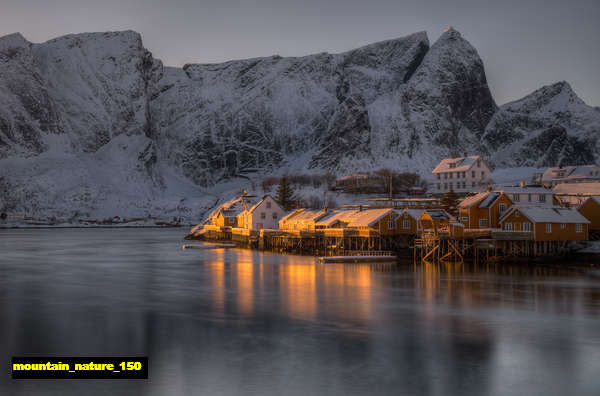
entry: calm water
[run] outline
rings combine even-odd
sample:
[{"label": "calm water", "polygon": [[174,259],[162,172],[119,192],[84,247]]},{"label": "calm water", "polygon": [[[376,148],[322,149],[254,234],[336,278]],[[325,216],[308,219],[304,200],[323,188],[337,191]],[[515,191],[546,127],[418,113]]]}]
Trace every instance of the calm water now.
[{"label": "calm water", "polygon": [[[505,266],[478,267],[458,266],[435,268],[409,264],[394,266],[315,264],[314,258],[263,253],[239,249],[207,251],[180,249],[185,230],[0,230],[0,354],[1,358],[0,395],[57,394],[246,395],[405,395],[600,395],[600,277],[595,274]],[[9,380],[11,355],[149,355],[150,380]]]}]

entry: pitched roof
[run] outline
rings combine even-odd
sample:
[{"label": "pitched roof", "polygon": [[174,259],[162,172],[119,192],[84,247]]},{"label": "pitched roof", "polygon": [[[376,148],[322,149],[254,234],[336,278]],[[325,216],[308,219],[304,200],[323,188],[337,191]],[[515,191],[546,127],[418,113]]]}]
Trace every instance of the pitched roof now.
[{"label": "pitched roof", "polygon": [[452,216],[444,210],[442,209],[428,209],[423,212],[425,212],[434,220],[444,220],[453,219],[453,216]]},{"label": "pitched roof", "polygon": [[[453,158],[446,158],[441,161],[435,168],[431,173],[438,173],[450,171],[466,171],[470,169],[476,163],[479,158],[480,160],[482,156],[476,155],[474,156],[461,157]],[[450,168],[451,164],[453,164],[454,168]]]},{"label": "pitched roof", "polygon": [[600,195],[600,182],[583,182],[581,183],[560,183],[553,187],[552,191],[557,194],[571,194],[594,195]]},{"label": "pitched roof", "polygon": [[218,216],[219,213],[222,212],[224,216],[230,217],[234,217],[244,211],[247,205],[255,202],[256,196],[248,195],[241,195],[243,196],[236,197],[217,206],[214,210],[210,212],[205,221],[208,221],[212,218]]},{"label": "pitched roof", "polygon": [[355,211],[352,215],[349,220],[348,227],[368,227],[374,224],[389,213],[396,213],[396,211],[390,208],[385,208],[383,209],[367,209],[359,211]]},{"label": "pitched roof", "polygon": [[461,208],[467,208],[473,206],[477,204],[488,196],[490,192],[486,191],[487,192],[481,192],[471,196],[469,196],[465,198],[459,203],[458,207]]},{"label": "pitched roof", "polygon": [[534,223],[582,223],[589,224],[590,222],[576,210],[560,207],[521,206],[516,205],[499,220],[502,222],[508,218],[510,213],[512,213],[517,210]]},{"label": "pitched roof", "polygon": [[600,197],[596,196],[592,196],[585,198],[577,207],[577,209],[579,209],[589,202],[590,200],[595,201],[596,204],[600,205]]},{"label": "pitched roof", "polygon": [[281,219],[281,221],[315,221],[330,213],[323,209],[313,210],[301,209],[297,209],[299,210],[294,211],[288,215]]},{"label": "pitched roof", "polygon": [[249,213],[253,213],[266,199],[269,198],[277,205],[279,205],[280,204],[269,195],[267,194],[259,201],[250,208],[248,210]]},{"label": "pitched roof", "polygon": [[402,214],[406,213],[411,217],[416,220],[419,220],[421,216],[425,210],[423,209],[404,209],[402,212]]},{"label": "pitched roof", "polygon": [[357,210],[353,209],[344,209],[340,210],[332,212],[315,223],[316,226],[321,226],[328,227],[332,225],[338,221],[343,221],[349,219],[353,214]]},{"label": "pitched roof", "polygon": [[558,180],[566,180],[594,178],[600,178],[600,167],[594,164],[589,165],[575,166],[556,167],[549,168],[543,173],[541,178],[543,181]]}]

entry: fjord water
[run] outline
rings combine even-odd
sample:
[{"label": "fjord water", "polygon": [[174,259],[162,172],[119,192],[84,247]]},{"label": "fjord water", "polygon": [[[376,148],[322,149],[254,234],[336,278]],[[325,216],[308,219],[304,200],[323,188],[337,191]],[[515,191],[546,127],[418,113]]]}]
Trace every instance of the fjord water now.
[{"label": "fjord water", "polygon": [[[592,271],[575,271],[546,266],[502,265],[477,266],[467,265],[431,266],[407,264],[387,265],[316,264],[313,257],[290,256],[238,249],[222,250],[180,250],[185,229],[56,229],[52,230],[0,230],[0,353],[4,375],[0,376],[0,395],[136,394],[163,395],[393,395],[598,395],[600,391],[600,278]],[[150,380],[10,380],[10,358],[15,355],[94,356],[148,355]]]}]

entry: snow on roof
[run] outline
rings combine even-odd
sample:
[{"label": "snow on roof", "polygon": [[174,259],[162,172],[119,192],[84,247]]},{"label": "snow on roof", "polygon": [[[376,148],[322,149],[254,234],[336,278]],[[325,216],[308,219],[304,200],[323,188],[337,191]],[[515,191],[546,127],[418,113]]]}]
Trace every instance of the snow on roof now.
[{"label": "snow on roof", "polygon": [[356,210],[352,209],[348,210],[349,209],[337,210],[322,218],[314,224],[317,226],[321,226],[328,227],[332,225],[338,221],[343,221],[349,219]]},{"label": "snow on roof", "polygon": [[600,205],[600,197],[596,196],[591,196],[586,198],[578,205],[577,209],[581,208],[584,205],[590,200],[592,200],[596,202],[596,204]]},{"label": "snow on roof", "polygon": [[453,217],[444,210],[442,209],[428,209],[423,212],[425,212],[434,220],[443,220],[452,219]]},{"label": "snow on roof", "polygon": [[542,180],[547,181],[559,179],[569,179],[592,178],[596,178],[600,177],[600,167],[594,164],[590,165],[576,166],[554,167],[549,168],[542,174]]},{"label": "snow on roof", "polygon": [[251,213],[257,208],[266,200],[269,198],[278,205],[279,205],[271,196],[267,194],[259,201],[250,208],[248,210],[249,213]]},{"label": "snow on roof", "polygon": [[339,178],[338,181],[350,180],[359,178],[362,179],[368,178],[368,173],[353,173]]},{"label": "snow on roof", "polygon": [[[521,206],[515,205],[512,209],[511,213],[517,210],[534,223],[584,223],[589,224],[590,222],[576,210],[560,207],[549,207],[527,206]],[[505,215],[499,220],[502,222],[509,216]]]},{"label": "snow on roof", "polygon": [[[470,169],[476,163],[478,159],[481,159],[481,156],[476,155],[474,156],[461,157],[453,158],[446,158],[441,161],[431,173],[439,173],[451,171],[466,171]],[[450,167],[452,163],[454,167]]]},{"label": "snow on roof", "polygon": [[401,212],[404,213],[406,213],[411,217],[416,220],[419,220],[421,216],[425,210],[423,209],[405,209]]},{"label": "snow on roof", "polygon": [[493,191],[488,193],[488,194],[479,205],[480,208],[488,208],[500,197],[501,193]]},{"label": "snow on roof", "polygon": [[282,219],[282,221],[315,221],[323,217],[329,213],[324,210],[325,209],[311,210],[304,209],[300,209],[293,212],[287,216]]},{"label": "snow on roof", "polygon": [[553,187],[552,192],[559,194],[572,194],[595,195],[600,195],[600,182],[585,182],[583,183],[560,183]]},{"label": "snow on roof", "polygon": [[359,211],[358,210],[353,213],[348,224],[348,227],[367,227],[372,225],[391,212],[395,213],[394,209],[388,208],[384,209],[367,209]]},{"label": "snow on roof", "polygon": [[485,191],[487,192],[481,192],[471,196],[469,196],[465,198],[459,203],[458,207],[461,208],[467,208],[479,203],[481,201],[487,197],[490,193],[491,192]]},{"label": "snow on roof", "polygon": [[234,217],[243,212],[245,208],[244,203],[247,205],[255,202],[256,196],[250,195],[245,195],[237,197],[230,199],[232,200],[227,201],[220,205],[208,214],[206,221],[207,221],[216,216],[218,216],[219,212],[222,212],[224,216],[229,217]]}]

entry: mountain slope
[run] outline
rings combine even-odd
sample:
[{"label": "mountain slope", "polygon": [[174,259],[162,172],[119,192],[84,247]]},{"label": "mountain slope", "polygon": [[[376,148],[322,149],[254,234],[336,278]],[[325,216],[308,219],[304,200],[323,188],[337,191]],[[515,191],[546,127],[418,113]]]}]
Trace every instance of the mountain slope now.
[{"label": "mountain slope", "polygon": [[189,64],[182,68],[166,67],[143,47],[140,35],[132,31],[68,35],[40,44],[29,43],[19,33],[0,38],[0,210],[59,215],[159,214],[199,216],[224,192],[255,183],[266,175],[288,172],[333,172],[339,174],[384,167],[427,175],[442,156],[465,151],[488,153],[496,166],[526,165],[533,166],[597,161],[600,112],[581,101],[565,82],[543,88],[522,99],[497,108],[488,87],[483,64],[475,49],[455,29],[448,29],[432,46],[424,32],[373,44],[343,53],[284,58],[276,56],[209,64]]}]

